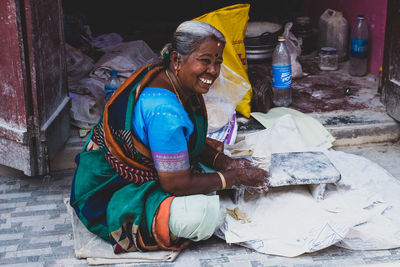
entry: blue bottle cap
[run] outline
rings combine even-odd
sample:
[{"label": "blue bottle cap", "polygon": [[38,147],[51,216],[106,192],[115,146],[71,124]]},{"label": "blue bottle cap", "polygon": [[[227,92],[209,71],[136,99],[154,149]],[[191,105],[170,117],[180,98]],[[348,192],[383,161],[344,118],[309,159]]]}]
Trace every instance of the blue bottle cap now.
[{"label": "blue bottle cap", "polygon": [[359,19],[364,19],[364,15],[362,14],[360,14],[356,17]]},{"label": "blue bottle cap", "polygon": [[111,70],[110,73],[111,76],[115,76],[116,77],[118,73],[117,70]]}]

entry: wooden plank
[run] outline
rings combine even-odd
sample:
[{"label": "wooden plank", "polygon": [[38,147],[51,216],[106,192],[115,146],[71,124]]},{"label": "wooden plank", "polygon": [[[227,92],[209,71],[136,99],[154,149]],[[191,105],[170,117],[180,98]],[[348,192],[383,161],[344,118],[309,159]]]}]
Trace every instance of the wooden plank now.
[{"label": "wooden plank", "polygon": [[34,166],[34,156],[31,152],[28,145],[23,144],[4,138],[0,137],[0,164],[23,171],[25,175],[31,176],[35,175],[34,168],[31,167]]},{"label": "wooden plank", "polygon": [[25,5],[25,13],[27,33],[27,40],[29,55],[29,68],[32,86],[32,106],[35,118],[32,131],[36,141],[36,146],[32,148],[36,155],[35,162],[37,167],[36,174],[41,175],[49,173],[49,162],[66,141],[70,134],[69,111],[69,99],[67,95],[67,78],[64,41],[63,21],[61,0],[23,0]]},{"label": "wooden plank", "polygon": [[37,109],[40,128],[46,123],[58,108],[59,104],[63,102],[67,94],[67,82],[64,39],[63,22],[61,4],[61,0],[34,0],[36,1],[25,0],[28,38],[29,45],[30,71],[32,79],[34,100],[34,109]]},{"label": "wooden plank", "polygon": [[14,127],[13,124],[8,123],[0,122],[0,137],[6,138],[12,140],[13,140],[19,143],[26,144],[28,143],[28,137],[29,139],[28,132],[24,129],[19,129]]},{"label": "wooden plank", "polygon": [[34,156],[30,148],[32,141],[29,134],[30,122],[29,95],[28,82],[24,41],[24,29],[21,23],[21,10],[23,10],[23,6],[19,0],[2,0],[0,3],[0,33],[2,37],[0,40],[0,142],[0,164],[21,170],[27,175],[34,175]]},{"label": "wooden plank", "polygon": [[387,113],[392,117],[398,121],[400,121],[400,54],[400,0],[390,0],[388,3],[386,28],[383,73],[383,90]]},{"label": "wooden plank", "polygon": [[22,170],[25,174],[30,176],[47,174],[49,170],[49,160],[64,143],[70,135],[69,116],[69,99],[67,95],[67,81],[61,0],[1,0],[0,5],[0,35],[4,38],[0,38],[0,110],[0,164]]},{"label": "wooden plank", "polygon": [[390,116],[398,121],[400,121],[400,86],[399,86],[394,83],[389,81],[385,86],[385,95],[386,93],[385,100],[386,108],[387,112]]},{"label": "wooden plank", "polygon": [[19,142],[25,142],[23,134],[27,129],[27,106],[25,100],[27,92],[26,73],[24,51],[21,29],[19,22],[20,13],[18,1],[12,0],[2,0],[0,3],[0,31],[2,38],[0,38],[0,115],[0,136],[13,140],[17,138]]}]

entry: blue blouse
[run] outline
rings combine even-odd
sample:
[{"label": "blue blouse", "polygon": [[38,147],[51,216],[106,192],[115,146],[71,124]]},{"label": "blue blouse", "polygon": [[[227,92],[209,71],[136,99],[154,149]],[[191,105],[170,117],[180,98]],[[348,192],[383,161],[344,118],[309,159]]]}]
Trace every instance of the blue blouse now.
[{"label": "blue blouse", "polygon": [[193,132],[194,126],[187,113],[175,94],[166,89],[153,87],[146,87],[139,97],[134,108],[134,113],[132,121],[133,125],[133,130],[137,138],[147,147],[151,150],[152,156],[157,170],[163,172],[175,172],[189,169],[190,166],[189,161],[188,144],[190,136]]}]

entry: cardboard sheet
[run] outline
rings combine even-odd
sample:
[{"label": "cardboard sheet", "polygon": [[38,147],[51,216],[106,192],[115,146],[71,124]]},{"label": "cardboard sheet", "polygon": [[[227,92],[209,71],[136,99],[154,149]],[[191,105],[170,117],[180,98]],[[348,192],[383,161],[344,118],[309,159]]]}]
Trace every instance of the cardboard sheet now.
[{"label": "cardboard sheet", "polygon": [[67,199],[64,201],[68,211],[72,218],[72,223],[75,255],[79,259],[86,258],[89,265],[115,264],[126,263],[144,263],[167,262],[173,262],[180,252],[172,251],[160,251],[138,252],[123,253],[118,255],[114,253],[111,245],[99,237],[90,232],[86,228],[81,222],[73,209],[69,204],[69,200]]}]

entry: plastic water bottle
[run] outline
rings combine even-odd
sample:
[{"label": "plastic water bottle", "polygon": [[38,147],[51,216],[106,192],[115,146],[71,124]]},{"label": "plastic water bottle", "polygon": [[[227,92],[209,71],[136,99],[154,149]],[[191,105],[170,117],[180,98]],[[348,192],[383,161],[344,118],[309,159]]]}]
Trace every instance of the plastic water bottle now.
[{"label": "plastic water bottle", "polygon": [[367,73],[368,59],[368,29],[367,25],[364,20],[364,15],[358,15],[357,21],[353,27],[351,34],[351,44],[350,63],[350,67],[349,71],[350,75],[355,76],[362,76]]},{"label": "plastic water bottle", "polygon": [[118,72],[115,70],[111,70],[110,73],[110,77],[106,84],[105,85],[105,100],[106,102],[111,98],[112,94],[116,91],[120,84],[117,76]]},{"label": "plastic water bottle", "polygon": [[285,42],[285,38],[282,36],[278,36],[278,43],[274,50],[272,60],[272,78],[273,98],[273,102],[275,106],[289,106],[292,102],[292,93],[291,89],[292,79],[292,74],[290,56],[286,47]]}]

